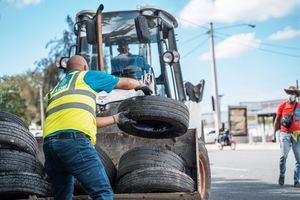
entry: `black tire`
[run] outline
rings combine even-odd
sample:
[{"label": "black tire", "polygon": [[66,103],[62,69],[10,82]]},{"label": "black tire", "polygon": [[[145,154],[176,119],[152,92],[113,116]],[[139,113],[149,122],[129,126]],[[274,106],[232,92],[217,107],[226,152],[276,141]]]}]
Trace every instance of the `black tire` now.
[{"label": "black tire", "polygon": [[[96,149],[98,153],[98,155],[105,169],[107,175],[109,179],[111,187],[114,188],[115,182],[116,182],[117,170],[114,164],[110,158],[99,146],[95,146]],[[79,181],[75,179],[74,184],[74,194],[77,195],[83,195],[87,194],[83,187]]]},{"label": "black tire", "polygon": [[116,189],[116,193],[147,193],[168,192],[191,192],[195,191],[195,184],[192,178],[184,173],[174,169],[165,168],[157,167],[149,168],[137,170],[126,175],[118,182]]},{"label": "black tire", "polygon": [[95,146],[101,161],[104,166],[105,170],[110,182],[111,186],[113,187],[115,184],[117,174],[117,170],[115,165],[108,155],[107,155],[105,151],[100,148],[99,146]]},{"label": "black tire", "polygon": [[186,164],[184,160],[174,152],[164,149],[152,147],[138,147],[128,151],[120,158],[118,170],[118,179],[119,179],[125,175],[136,170],[143,169],[151,167],[159,167],[170,168],[178,170],[182,172],[185,172],[185,166]]},{"label": "black tire", "polygon": [[142,137],[151,138],[170,138],[177,137],[183,135],[187,131],[189,123],[189,112],[187,107],[182,102],[168,98],[164,97],[154,96],[139,96],[131,98],[125,100],[119,105],[118,112],[129,110],[130,112],[130,117],[138,123],[134,124],[132,123],[122,124],[118,124],[118,127],[123,131],[129,134]]},{"label": "black tire", "polygon": [[200,183],[200,193],[203,200],[208,200],[210,195],[211,183],[211,174],[210,163],[207,150],[203,141],[199,140],[198,146],[199,154],[199,165]]},{"label": "black tire", "polygon": [[15,123],[23,127],[28,130],[28,126],[24,121],[23,122],[21,118],[14,114],[8,112],[0,111],[0,121],[3,121]]},{"label": "black tire", "polygon": [[39,174],[40,176],[44,176],[43,166],[41,162],[38,161],[35,157],[30,154],[16,150],[8,149],[0,149],[0,172],[26,172]]},{"label": "black tire", "polygon": [[22,172],[13,172],[9,173],[0,173],[0,199],[15,199],[22,198],[27,199],[29,195],[35,195],[47,197],[47,196],[51,196],[51,185],[44,179],[38,175],[37,174]]},{"label": "black tire", "polygon": [[27,130],[23,127],[17,124],[10,122],[0,121],[0,148],[10,148],[26,152],[33,155],[37,155],[38,148],[37,146],[37,142],[33,135]]}]

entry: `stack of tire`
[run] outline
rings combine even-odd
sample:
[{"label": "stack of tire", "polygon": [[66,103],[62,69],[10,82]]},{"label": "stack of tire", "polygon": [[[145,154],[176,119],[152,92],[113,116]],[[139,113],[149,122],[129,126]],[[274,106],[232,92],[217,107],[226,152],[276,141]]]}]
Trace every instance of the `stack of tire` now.
[{"label": "stack of tire", "polygon": [[119,162],[118,175],[118,183],[116,187],[116,193],[145,193],[168,192],[190,192],[194,191],[195,185],[194,180],[185,173],[185,169],[186,163],[182,158],[172,151],[160,148],[150,147],[138,147],[128,151],[124,154],[122,156]]},{"label": "stack of tire", "polygon": [[9,113],[0,111],[0,183],[0,199],[11,199],[28,198],[29,195],[46,196],[51,196],[51,185],[46,181],[42,163],[37,158],[37,153],[38,151],[37,142],[34,137],[29,131],[27,125],[16,115]]},{"label": "stack of tire", "polygon": [[[145,193],[168,192],[190,192],[195,191],[195,183],[193,179],[185,173],[185,169],[186,163],[181,157],[172,151],[160,148],[146,147],[139,147],[130,150],[123,154],[119,162],[116,193]],[[164,97],[154,96],[139,96],[124,100],[119,106],[118,112],[130,111],[128,117],[136,121],[136,123],[130,123],[118,125],[121,130],[129,134],[136,136],[148,138],[174,138],[185,134],[188,128],[189,122],[189,113],[188,109],[182,102]]]}]

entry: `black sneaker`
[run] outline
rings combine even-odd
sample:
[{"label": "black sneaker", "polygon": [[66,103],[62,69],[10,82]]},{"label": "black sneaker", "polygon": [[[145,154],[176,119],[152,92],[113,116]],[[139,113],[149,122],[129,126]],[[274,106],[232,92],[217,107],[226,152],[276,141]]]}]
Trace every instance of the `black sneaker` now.
[{"label": "black sneaker", "polygon": [[279,185],[284,185],[284,179],[285,177],[284,176],[280,176],[278,182]]},{"label": "black sneaker", "polygon": [[300,188],[300,183],[299,182],[295,182],[294,185],[295,188]]}]

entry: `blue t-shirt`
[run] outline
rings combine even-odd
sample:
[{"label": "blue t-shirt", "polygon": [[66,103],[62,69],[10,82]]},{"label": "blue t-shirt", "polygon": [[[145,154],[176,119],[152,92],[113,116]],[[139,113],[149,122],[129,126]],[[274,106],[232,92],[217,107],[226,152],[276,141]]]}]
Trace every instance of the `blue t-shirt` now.
[{"label": "blue t-shirt", "polygon": [[105,92],[111,92],[115,87],[119,81],[119,78],[106,73],[107,72],[97,71],[88,71],[84,77],[84,80],[88,86],[89,85],[95,92],[107,91]]}]

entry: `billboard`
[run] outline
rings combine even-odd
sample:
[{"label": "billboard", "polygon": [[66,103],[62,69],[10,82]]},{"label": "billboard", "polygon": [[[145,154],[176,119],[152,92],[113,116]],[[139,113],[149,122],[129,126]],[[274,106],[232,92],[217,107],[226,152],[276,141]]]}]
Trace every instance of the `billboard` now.
[{"label": "billboard", "polygon": [[236,106],[229,106],[228,111],[229,117],[228,117],[230,133],[234,136],[247,136],[248,133],[247,128],[247,109],[246,107]]}]

